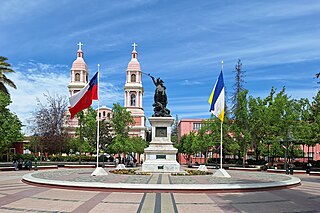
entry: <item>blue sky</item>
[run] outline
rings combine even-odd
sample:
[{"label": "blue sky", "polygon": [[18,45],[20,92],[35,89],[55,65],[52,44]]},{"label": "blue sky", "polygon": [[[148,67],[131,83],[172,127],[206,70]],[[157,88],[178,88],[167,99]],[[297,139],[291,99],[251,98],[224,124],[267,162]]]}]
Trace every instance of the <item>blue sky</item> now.
[{"label": "blue sky", "polygon": [[[142,70],[164,80],[169,100],[168,106],[174,117],[177,113],[180,118],[206,118],[210,116],[207,100],[220,71],[220,62],[224,60],[224,78],[229,96],[234,82],[234,67],[240,57],[246,72],[245,86],[249,91],[249,95],[265,97],[273,86],[279,89],[286,85],[288,94],[295,98],[312,98],[317,90],[315,75],[320,69],[320,1],[269,1],[217,1],[213,0],[203,1],[157,1],[152,0],[92,1],[2,0],[0,8],[0,55],[8,57],[16,72],[7,76],[17,84],[18,90],[10,90],[13,101],[10,107],[26,125],[26,120],[31,117],[38,99],[43,100],[43,93],[58,94],[68,96],[69,71],[75,58],[79,40],[84,44],[83,49],[91,77],[96,70],[98,62],[101,66],[101,104],[112,108],[112,103],[117,102],[123,104],[125,76],[126,67],[131,58],[132,42],[138,43],[137,49]],[[147,117],[151,116],[154,86],[150,78],[144,77],[143,84],[145,91],[143,104]]]}]

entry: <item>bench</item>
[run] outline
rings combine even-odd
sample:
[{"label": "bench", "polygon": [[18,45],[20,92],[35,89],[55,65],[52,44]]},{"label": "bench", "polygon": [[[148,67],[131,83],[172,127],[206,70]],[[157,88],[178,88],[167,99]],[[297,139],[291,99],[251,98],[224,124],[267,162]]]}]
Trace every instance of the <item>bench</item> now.
[{"label": "bench", "polygon": [[309,175],[318,176],[320,176],[320,172],[314,171],[310,171]]},{"label": "bench", "polygon": [[97,166],[93,165],[64,165],[64,168],[94,168]]},{"label": "bench", "polygon": [[14,171],[15,169],[15,167],[0,167],[0,171]]},{"label": "bench", "polygon": [[[280,169],[267,169],[267,172],[274,173],[281,173],[285,174],[286,172],[286,170]],[[307,172],[304,170],[293,170],[293,174],[304,174]]]},{"label": "bench", "polygon": [[[38,170],[51,169],[58,169],[58,166],[56,165],[47,165],[45,166],[37,166]],[[34,169],[34,165],[32,168]]]},{"label": "bench", "polygon": [[253,167],[230,167],[227,169],[231,170],[246,171],[261,171],[261,168]]}]

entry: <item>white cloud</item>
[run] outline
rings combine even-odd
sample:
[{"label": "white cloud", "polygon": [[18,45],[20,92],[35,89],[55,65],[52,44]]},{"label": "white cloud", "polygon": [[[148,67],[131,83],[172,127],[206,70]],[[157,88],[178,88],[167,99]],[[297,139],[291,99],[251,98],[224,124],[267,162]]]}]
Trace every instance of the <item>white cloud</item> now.
[{"label": "white cloud", "polygon": [[180,84],[182,85],[189,86],[194,85],[198,85],[202,83],[198,81],[196,81],[185,80]]},{"label": "white cloud", "polygon": [[[19,65],[13,67],[16,72],[6,76],[16,84],[18,90],[10,89],[9,87],[12,103],[9,107],[12,112],[16,113],[24,125],[28,125],[28,120],[32,119],[32,114],[37,107],[37,100],[43,103],[47,102],[43,94],[58,95],[63,96],[67,99],[69,97],[68,86],[70,79],[69,73],[70,68],[66,65],[56,64],[46,64],[30,60],[28,62],[17,64]],[[100,84],[100,105],[106,105],[112,108],[112,104],[114,103],[123,101],[124,94],[122,87],[118,87],[110,83],[106,83],[102,81]],[[93,107],[97,107],[97,102],[93,101]],[[25,133],[27,130],[25,127],[24,129]]]},{"label": "white cloud", "polygon": [[[124,98],[124,93],[123,88],[118,87],[112,84],[113,83],[109,83],[101,82],[100,80],[100,88],[99,86],[100,91],[99,96],[100,94],[100,104],[101,106],[104,105],[111,108],[113,107],[113,103],[119,103],[123,102]],[[98,105],[95,102],[93,105],[94,107]]]},{"label": "white cloud", "polygon": [[57,65],[49,64],[39,63],[32,61],[25,63],[21,63],[14,67],[13,67],[16,72],[7,76],[9,78],[16,84],[17,90],[10,89],[11,98],[13,103],[9,106],[11,111],[17,114],[20,119],[24,125],[27,125],[27,120],[31,118],[33,113],[37,106],[37,100],[38,98],[41,102],[45,102],[45,97],[42,95],[48,92],[52,95],[58,95],[68,97],[68,90],[67,86],[69,82],[70,78],[68,74],[69,70],[68,66],[56,64]]}]

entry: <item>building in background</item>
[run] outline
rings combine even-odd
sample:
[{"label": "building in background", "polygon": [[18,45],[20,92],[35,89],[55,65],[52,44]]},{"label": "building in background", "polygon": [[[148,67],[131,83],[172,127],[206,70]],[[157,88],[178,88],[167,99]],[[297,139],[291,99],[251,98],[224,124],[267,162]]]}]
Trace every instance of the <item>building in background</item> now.
[{"label": "building in background", "polygon": [[138,59],[138,54],[136,50],[136,45],[134,42],[133,47],[132,56],[131,60],[128,64],[126,72],[126,80],[124,88],[125,97],[124,102],[124,107],[129,111],[130,111],[133,118],[135,122],[132,127],[129,133],[130,136],[139,136],[146,140],[146,118],[143,107],[143,97],[144,89],[142,83],[142,73]]},{"label": "building in background", "polygon": [[[128,64],[125,77],[124,96],[124,106],[131,114],[135,122],[131,127],[129,134],[131,137],[136,136],[146,139],[146,134],[147,130],[146,125],[146,118],[143,107],[143,97],[144,89],[142,85],[142,74],[139,61],[138,60],[138,54],[136,50],[136,45],[134,42],[133,46],[133,50],[131,54],[131,59]],[[89,72],[85,61],[83,56],[82,45],[81,41],[79,44],[79,48],[77,52],[77,57],[72,66],[70,73],[70,81],[68,86],[69,92],[69,96],[73,95],[80,91],[88,82],[89,76]],[[67,119],[66,120],[65,126],[69,135],[75,136],[76,132],[76,128],[79,126],[77,116],[70,120],[70,114],[67,110],[66,115]],[[99,107],[99,112],[96,119],[109,121],[112,117],[112,109],[106,106]],[[104,98],[100,96],[100,101]],[[139,156],[137,156],[137,159],[140,159]],[[103,90],[101,87],[98,89]]]},{"label": "building in background", "polygon": [[[76,60],[72,63],[72,66],[70,72],[70,81],[68,86],[69,92],[69,97],[70,97],[80,91],[88,82],[88,78],[89,74],[86,62],[84,60],[84,54],[82,50],[82,45],[83,45],[80,41],[78,45],[80,47],[79,48],[77,52],[77,56]],[[75,116],[72,120],[70,117],[70,112],[66,110],[66,116],[67,118],[65,124],[66,129],[68,133],[73,137],[76,133],[76,129],[78,126],[78,120]]]},{"label": "building in background", "polygon": [[[183,135],[187,135],[192,132],[198,132],[202,125],[202,121],[206,120],[204,119],[198,119],[184,118],[186,119],[181,119],[178,125],[178,143],[180,142],[181,138]],[[178,153],[178,162],[181,164],[186,164],[198,162],[200,165],[200,163],[204,163],[205,159],[203,154],[199,153],[191,156],[191,162],[187,162],[183,155],[184,154]]]}]

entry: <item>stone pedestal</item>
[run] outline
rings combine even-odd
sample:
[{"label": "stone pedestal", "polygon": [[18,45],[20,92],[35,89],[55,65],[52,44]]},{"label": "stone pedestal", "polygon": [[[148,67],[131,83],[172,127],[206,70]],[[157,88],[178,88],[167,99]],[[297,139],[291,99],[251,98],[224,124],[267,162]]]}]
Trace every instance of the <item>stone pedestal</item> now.
[{"label": "stone pedestal", "polygon": [[145,161],[142,165],[142,172],[154,172],[158,173],[165,172],[180,172],[180,164],[176,160],[176,155],[178,151],[177,149],[173,147],[171,140],[171,127],[175,119],[171,117],[149,117],[149,121],[152,127],[152,140],[148,148],[144,149]]}]

